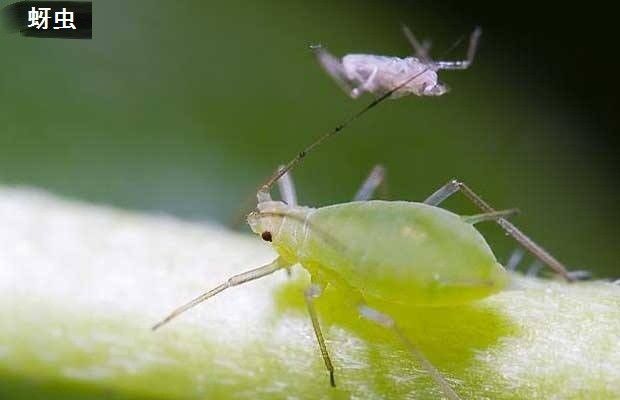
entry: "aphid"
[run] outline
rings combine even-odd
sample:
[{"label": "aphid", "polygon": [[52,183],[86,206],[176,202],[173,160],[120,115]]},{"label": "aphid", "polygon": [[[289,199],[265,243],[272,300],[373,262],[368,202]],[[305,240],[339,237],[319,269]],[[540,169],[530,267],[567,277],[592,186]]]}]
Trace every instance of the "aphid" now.
[{"label": "aphid", "polygon": [[[445,84],[438,82],[437,71],[442,70],[461,70],[469,68],[473,62],[479,38],[482,32],[481,28],[477,27],[470,36],[467,59],[462,61],[433,61],[428,54],[431,44],[427,41],[420,44],[417,39],[408,27],[403,25],[402,30],[414,49],[416,56],[404,58],[359,54],[351,54],[344,57],[341,61],[329,53],[321,46],[311,46],[319,62],[328,74],[332,76],[341,88],[353,98],[358,98],[364,91],[374,93],[378,98],[344,123],[336,127],[328,136],[337,133],[348,124],[384,100],[389,98],[393,99],[414,93],[419,96],[438,96],[447,92],[448,88]],[[241,212],[232,217],[231,225],[236,227],[240,224],[245,213]],[[241,211],[248,209],[253,203],[253,196],[249,196]],[[458,40],[453,47],[459,44]]]},{"label": "aphid", "polygon": [[[474,225],[483,221],[502,221],[515,210],[493,211],[466,185],[453,179],[421,203],[370,200],[378,181],[376,168],[357,194],[358,201],[319,208],[300,207],[285,194],[284,201],[273,201],[267,191],[259,190],[257,210],[251,213],[247,219],[251,229],[265,241],[271,243],[279,256],[267,265],[237,275],[174,311],[154,328],[161,326],[188,309],[227,289],[265,276],[300,263],[312,276],[312,284],[305,292],[306,303],[324,362],[329,373],[331,385],[335,385],[334,370],[313,303],[326,285],[332,285],[339,290],[347,290],[350,297],[358,299],[360,315],[395,332],[450,399],[459,398],[442,376],[403,334],[390,316],[373,307],[374,300],[413,305],[435,305],[460,304],[483,298],[501,290],[508,281],[508,275]],[[481,205],[485,213],[464,217],[438,207],[440,203],[456,191],[461,191]],[[284,193],[294,193],[294,188],[288,187]],[[530,241],[543,255],[544,250]],[[506,230],[515,237],[515,231]]]},{"label": "aphid", "polygon": [[[236,275],[178,308],[152,328],[157,329],[185,311],[231,287],[261,278],[280,270],[299,264],[310,273],[312,283],[305,291],[305,300],[322,357],[329,374],[331,386],[335,386],[334,370],[313,303],[327,285],[346,292],[349,298],[357,300],[357,309],[360,316],[393,331],[442,390],[445,396],[453,400],[460,399],[442,375],[411,342],[391,317],[375,305],[375,301],[396,303],[407,306],[461,304],[483,298],[499,291],[506,285],[509,277],[474,224],[485,221],[495,221],[524,248],[568,280],[573,280],[561,263],[505,219],[516,210],[496,211],[465,184],[453,179],[421,203],[402,201],[385,201],[371,200],[374,192],[383,179],[384,169],[376,167],[358,191],[353,202],[318,208],[298,206],[289,172],[324,141],[340,132],[350,123],[403,88],[426,71],[422,70],[395,86],[344,122],[320,137],[273,174],[257,191],[257,209],[246,217],[252,231],[271,244],[279,256],[271,263]],[[460,191],[481,210],[481,215],[461,216],[438,207],[445,199]],[[276,182],[280,185],[283,201],[273,201],[270,192]]]},{"label": "aphid", "polygon": [[313,47],[318,61],[325,70],[350,97],[356,98],[366,92],[380,96],[393,90],[409,77],[416,75],[418,76],[391,94],[391,98],[396,98],[412,94],[419,96],[439,96],[448,92],[449,88],[438,80],[437,72],[441,70],[463,70],[469,68],[473,62],[481,29],[477,28],[471,33],[466,60],[456,61],[433,61],[428,54],[430,45],[426,43],[420,44],[409,28],[403,26],[404,34],[414,49],[415,55],[403,58],[368,54],[349,54],[339,59],[320,46]]}]

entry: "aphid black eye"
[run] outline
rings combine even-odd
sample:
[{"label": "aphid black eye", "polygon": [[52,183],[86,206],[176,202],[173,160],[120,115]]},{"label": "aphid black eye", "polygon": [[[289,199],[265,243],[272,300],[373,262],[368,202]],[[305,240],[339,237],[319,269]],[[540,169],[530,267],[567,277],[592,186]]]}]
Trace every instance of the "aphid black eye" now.
[{"label": "aphid black eye", "polygon": [[262,239],[265,241],[271,242],[272,240],[272,236],[271,232],[267,231],[266,231],[261,234]]}]

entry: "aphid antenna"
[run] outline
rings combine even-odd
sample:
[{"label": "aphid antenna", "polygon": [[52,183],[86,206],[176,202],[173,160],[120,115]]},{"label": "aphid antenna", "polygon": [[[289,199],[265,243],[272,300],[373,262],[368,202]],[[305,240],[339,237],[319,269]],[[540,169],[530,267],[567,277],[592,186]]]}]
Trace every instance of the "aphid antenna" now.
[{"label": "aphid antenna", "polygon": [[281,168],[280,168],[259,188],[258,193],[259,201],[266,201],[270,198],[269,193],[274,183],[303,160],[307,155],[331,137],[339,133],[345,128],[357,119],[387,99],[393,94],[421,75],[431,69],[426,68],[420,72],[415,74],[389,91],[374,100],[365,107],[328,132],[321,136],[305,148]]},{"label": "aphid antenna", "polygon": [[[266,265],[236,276],[221,284],[215,288],[201,294],[197,297],[175,309],[167,316],[156,324],[152,326],[151,330],[156,330],[167,324],[172,320],[203,302],[231,287],[264,277],[280,269],[291,267],[279,258]],[[313,232],[321,236],[325,239],[325,243],[336,248],[339,252],[347,251],[346,247],[327,232],[298,215],[284,212],[256,211],[252,213],[260,218],[275,217],[290,218],[300,223],[307,224],[311,228]]]},{"label": "aphid antenna", "polygon": [[193,299],[172,311],[169,315],[150,328],[154,331],[167,324],[172,320],[201,303],[227,289],[261,278],[281,269],[291,266],[285,262],[282,258],[279,257],[270,263],[234,276],[230,278],[225,282]]}]

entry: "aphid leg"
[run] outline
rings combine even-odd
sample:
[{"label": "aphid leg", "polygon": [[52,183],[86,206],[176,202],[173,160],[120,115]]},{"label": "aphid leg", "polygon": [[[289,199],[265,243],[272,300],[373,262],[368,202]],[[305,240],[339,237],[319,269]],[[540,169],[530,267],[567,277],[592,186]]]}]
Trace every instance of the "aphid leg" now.
[{"label": "aphid leg", "polygon": [[574,271],[569,271],[569,275],[575,280],[583,281],[584,280],[590,280],[592,277],[592,272],[588,270],[572,270]]},{"label": "aphid leg", "polygon": [[378,187],[381,186],[385,187],[385,180],[386,170],[384,166],[377,164],[379,165],[375,165],[363,183],[354,196],[353,201],[365,201],[370,200]]},{"label": "aphid leg", "polygon": [[[286,172],[278,181],[278,186],[281,197],[283,201],[287,204],[292,206],[297,205],[297,197],[294,183],[290,172]],[[280,170],[284,169],[284,166],[280,165],[278,169]]]},{"label": "aphid leg", "polygon": [[330,386],[335,387],[334,369],[325,343],[314,304],[314,299],[320,296],[322,292],[322,288],[317,284],[313,284],[305,290],[305,298],[308,311],[310,316],[317,341],[327,370],[328,370],[330,377]]},{"label": "aphid leg", "polygon": [[216,287],[215,288],[204,293],[187,303],[179,307],[172,312],[165,318],[153,326],[151,330],[155,330],[167,323],[179,315],[208,299],[231,287],[243,284],[244,283],[261,278],[283,268],[291,266],[279,257],[267,265],[265,265],[242,273],[231,277],[225,282]]},{"label": "aphid leg", "polygon": [[[517,247],[510,255],[507,261],[506,260],[505,268],[510,271],[515,271],[523,259],[525,252],[521,247]],[[593,277],[591,271],[585,270],[571,270],[573,271],[568,271],[568,275],[574,280],[579,281],[589,280]],[[530,265],[530,266],[526,273],[527,274],[533,273],[533,275],[536,275],[540,269],[541,265],[540,262],[538,262]],[[537,270],[532,269],[535,267]]]},{"label": "aphid leg", "polygon": [[351,90],[350,95],[353,98],[357,98],[362,94],[367,91],[372,92],[372,88],[374,80],[378,71],[378,67],[374,66],[369,76],[362,84],[355,88]]},{"label": "aphid leg", "polygon": [[505,268],[510,271],[515,271],[518,266],[521,262],[525,253],[523,249],[519,247],[517,247],[510,255],[505,265]]},{"label": "aphid leg", "polygon": [[460,398],[456,392],[452,389],[439,370],[436,369],[433,365],[414,344],[401,330],[390,316],[380,312],[363,304],[358,309],[361,316],[367,319],[393,331],[399,338],[427,372],[434,380],[448,399],[453,400],[459,400]]},{"label": "aphid leg", "polygon": [[331,54],[320,45],[311,46],[311,47],[319,63],[323,68],[336,82],[341,88],[345,92],[353,97],[351,93],[353,89],[342,64],[341,60]]},{"label": "aphid leg", "polygon": [[414,54],[422,61],[426,63],[431,63],[432,60],[428,53],[431,44],[427,41],[420,43],[415,36],[408,26],[403,24],[402,29],[405,36],[414,50]]},{"label": "aphid leg", "polygon": [[526,276],[531,277],[536,277],[540,271],[542,269],[543,265],[540,261],[541,260],[536,260],[530,265],[528,269],[527,268]]},{"label": "aphid leg", "polygon": [[422,47],[426,53],[428,53],[432,47],[432,41],[429,39],[424,39],[421,44],[422,44]]},{"label": "aphid leg", "polygon": [[480,27],[476,27],[470,36],[470,37],[466,60],[452,61],[436,61],[431,64],[438,70],[461,70],[469,68],[472,64],[474,60],[477,49],[478,41],[482,31]]},{"label": "aphid leg", "polygon": [[490,212],[462,217],[465,222],[472,224],[476,224],[482,222],[491,221],[495,221],[501,218],[509,217],[519,213],[519,209],[512,209],[502,210],[498,211]]},{"label": "aphid leg", "polygon": [[[495,220],[504,230],[509,235],[533,255],[547,265],[553,270],[568,281],[574,281],[563,264],[555,258],[543,248],[531,239],[510,222],[503,218],[499,218]],[[446,184],[426,199],[424,203],[435,206],[439,204],[455,193],[460,191],[473,203],[483,211],[488,213],[497,211],[487,203],[465,184],[457,180],[452,180]]]}]

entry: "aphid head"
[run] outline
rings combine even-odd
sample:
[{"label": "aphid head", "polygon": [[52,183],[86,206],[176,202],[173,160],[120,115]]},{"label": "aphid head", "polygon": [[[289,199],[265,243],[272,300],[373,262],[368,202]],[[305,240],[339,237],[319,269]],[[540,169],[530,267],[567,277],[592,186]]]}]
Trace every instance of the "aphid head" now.
[{"label": "aphid head", "polygon": [[254,211],[247,216],[247,221],[252,231],[260,236],[265,241],[272,242],[277,232],[279,232],[283,219],[290,207],[283,202],[279,201],[268,201],[259,203],[256,211]]},{"label": "aphid head", "polygon": [[432,86],[428,86],[424,88],[424,95],[431,96],[440,96],[448,92],[449,92],[450,88],[445,84],[441,82],[437,81],[437,83],[436,84]]}]

